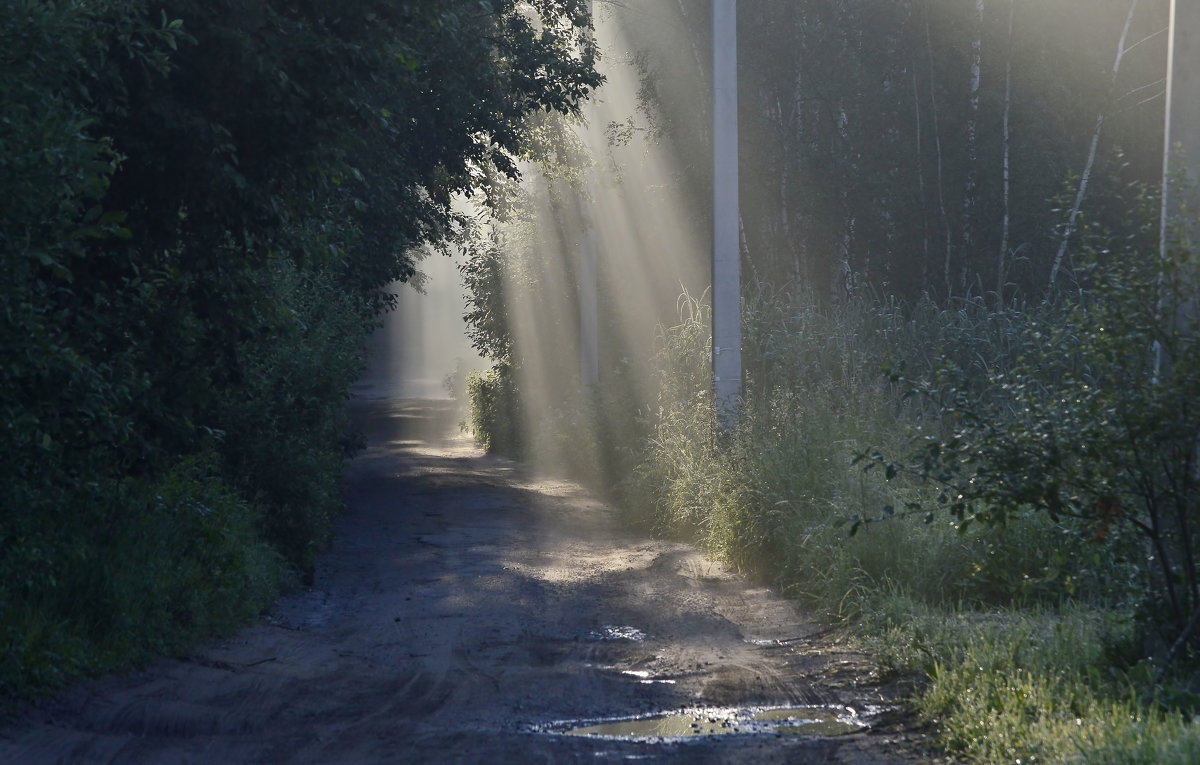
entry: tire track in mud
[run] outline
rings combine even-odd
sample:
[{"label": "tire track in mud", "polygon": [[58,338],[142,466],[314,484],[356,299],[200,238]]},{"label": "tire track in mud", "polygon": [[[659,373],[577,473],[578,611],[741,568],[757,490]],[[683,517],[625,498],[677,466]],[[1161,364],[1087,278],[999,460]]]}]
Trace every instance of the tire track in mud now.
[{"label": "tire track in mud", "polygon": [[615,524],[613,512],[568,482],[537,478],[511,462],[483,456],[464,438],[446,436],[447,408],[428,402],[357,402],[355,413],[370,446],[347,470],[347,513],[338,523],[335,547],[318,562],[313,588],[283,597],[261,623],[181,660],[163,661],[134,674],[91,681],[33,707],[0,731],[0,761],[19,763],[199,763],[584,762],[635,757],[653,762],[819,762],[878,763],[918,761],[916,734],[881,716],[873,729],[836,738],[755,735],[711,736],[687,740],[622,740],[560,735],[557,724],[700,707],[835,705],[867,710],[893,703],[871,683],[869,660],[840,651],[782,597],[733,575],[685,545],[630,535]]}]

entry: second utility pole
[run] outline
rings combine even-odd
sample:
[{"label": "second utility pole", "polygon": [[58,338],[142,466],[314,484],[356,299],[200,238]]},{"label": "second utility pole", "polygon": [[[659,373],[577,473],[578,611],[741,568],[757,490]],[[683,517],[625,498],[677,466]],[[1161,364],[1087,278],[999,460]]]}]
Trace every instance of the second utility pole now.
[{"label": "second utility pole", "polygon": [[718,433],[727,434],[736,426],[741,396],[742,371],[741,350],[739,212],[738,176],[738,124],[736,0],[713,0],[712,13],[713,63],[713,229],[712,252],[712,363],[717,426]]},{"label": "second utility pole", "polygon": [[[579,302],[580,310],[580,384],[581,394],[585,400],[595,393],[599,382],[598,341],[597,233],[595,229],[596,195],[594,148],[592,138],[596,96],[594,91],[589,95],[584,108],[585,117],[581,132],[587,151],[586,161],[590,163],[585,171],[584,196],[580,204],[582,226],[580,248]],[[589,14],[593,37],[595,32],[594,2],[589,2]]]}]

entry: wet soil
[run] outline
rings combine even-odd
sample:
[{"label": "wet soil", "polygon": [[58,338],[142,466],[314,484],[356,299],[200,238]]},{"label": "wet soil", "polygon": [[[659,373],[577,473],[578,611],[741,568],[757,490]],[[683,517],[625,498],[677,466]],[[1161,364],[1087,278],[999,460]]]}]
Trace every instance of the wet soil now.
[{"label": "wet soil", "polygon": [[[880,683],[870,658],[849,650],[778,594],[733,574],[687,545],[635,535],[617,525],[614,511],[569,482],[540,477],[511,462],[485,455],[457,432],[447,405],[434,401],[355,401],[355,415],[370,445],[350,466],[347,477],[348,512],[338,522],[336,543],[318,562],[313,586],[282,598],[259,624],[180,659],[162,661],[136,673],[85,682],[56,698],[43,701],[0,729],[0,763],[470,763],[607,762],[901,763],[923,761],[923,739],[903,719],[893,687]],[[767,732],[663,738],[566,735],[565,730],[618,718],[747,708],[827,706],[868,725],[858,732],[826,737]]]}]

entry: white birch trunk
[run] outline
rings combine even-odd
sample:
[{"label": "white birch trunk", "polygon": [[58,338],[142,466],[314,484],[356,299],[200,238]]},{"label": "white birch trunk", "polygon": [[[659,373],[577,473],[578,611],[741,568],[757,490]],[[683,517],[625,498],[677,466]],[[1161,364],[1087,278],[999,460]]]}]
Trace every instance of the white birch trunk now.
[{"label": "white birch trunk", "polygon": [[[704,70],[704,61],[701,52],[694,35],[687,34],[692,54],[693,62],[697,72],[703,77]],[[689,15],[688,8],[688,4],[683,0],[678,0],[678,7],[681,18],[685,20],[685,28],[688,28],[686,21]]]},{"label": "white birch trunk", "polygon": [[[594,208],[596,192],[595,162],[594,158],[596,143],[591,139],[595,128],[595,98],[589,98],[585,106],[586,120],[581,132],[590,163],[585,171],[585,199],[580,202],[580,213],[582,228],[581,236],[579,285],[580,295],[580,382],[581,392],[585,397],[593,393],[599,384],[598,343],[597,235],[594,222]],[[594,3],[589,1],[589,13],[595,26]]]},{"label": "white birch trunk", "polygon": [[936,97],[936,86],[934,76],[933,48],[930,28],[927,15],[925,21],[927,49],[930,74],[930,100],[932,111],[936,158],[936,177],[940,214],[943,225],[945,240],[945,252],[943,272],[947,299],[953,295],[953,284],[951,274],[951,268],[953,251],[951,231],[945,201],[943,178],[943,159],[940,139],[939,118]]},{"label": "white birch trunk", "polygon": [[[785,163],[781,173],[780,211],[783,239],[788,249],[792,272],[798,277],[800,273],[800,263],[793,236],[791,212],[789,205],[791,189],[791,170],[796,158],[785,155]],[[784,135],[787,145],[802,146],[804,134],[803,114],[802,79],[801,67],[797,67],[792,90],[792,103],[786,120],[783,125]]]},{"label": "white birch trunk", "polygon": [[[1196,247],[1200,242],[1200,228],[1194,220],[1179,220],[1184,200],[1180,198],[1188,188],[1195,188],[1200,180],[1200,55],[1200,45],[1195,32],[1200,21],[1200,6],[1184,0],[1172,0],[1171,7],[1169,56],[1166,92],[1163,179],[1163,199],[1161,227],[1163,256],[1167,255],[1167,247],[1172,245],[1197,251]],[[1182,187],[1176,186],[1172,181],[1182,182]],[[1178,236],[1181,241],[1170,241]]]},{"label": "white birch trunk", "polygon": [[[1087,158],[1074,201],[1070,210],[1064,232],[1050,272],[1049,284],[1050,288],[1054,287],[1082,206],[1093,169],[1105,119],[1105,112],[1101,111],[1097,116],[1096,125],[1091,141]],[[1116,82],[1124,55],[1127,51],[1126,41],[1138,4],[1139,0],[1132,0],[1118,44],[1112,72],[1112,82]]]},{"label": "white birch trunk", "polygon": [[928,219],[925,207],[926,195],[924,172],[922,135],[921,110],[918,79],[914,65],[912,75],[915,118],[917,175],[919,202],[922,219],[922,241],[923,247],[922,270],[922,284],[928,283],[928,275],[930,248]]},{"label": "white birch trunk", "polygon": [[967,172],[964,188],[962,208],[961,235],[962,253],[965,258],[969,254],[973,244],[972,229],[977,183],[977,129],[979,108],[982,65],[982,38],[985,8],[985,0],[976,0],[976,25],[975,34],[971,45],[972,57],[968,95],[969,103],[966,134]]},{"label": "white birch trunk", "polygon": [[1006,55],[1005,82],[1002,123],[1002,217],[1001,240],[998,260],[996,293],[998,309],[1003,309],[1005,302],[1005,289],[1007,281],[1007,263],[1010,233],[1010,205],[1011,171],[1010,161],[1011,147],[1010,125],[1012,64],[1011,46],[1016,0],[1010,0],[1010,11],[1008,23],[1008,51]]},{"label": "white birch trunk", "polygon": [[[852,271],[851,258],[855,220],[854,216],[850,212],[850,205],[847,191],[841,192],[842,208],[846,215],[845,227],[838,248],[838,273],[834,275],[834,280],[832,297],[836,301],[844,300],[850,288]],[[848,126],[849,119],[844,102],[839,101],[838,108],[837,127],[844,146],[848,146],[850,141]],[[851,160],[851,172],[855,171],[855,164]]]}]

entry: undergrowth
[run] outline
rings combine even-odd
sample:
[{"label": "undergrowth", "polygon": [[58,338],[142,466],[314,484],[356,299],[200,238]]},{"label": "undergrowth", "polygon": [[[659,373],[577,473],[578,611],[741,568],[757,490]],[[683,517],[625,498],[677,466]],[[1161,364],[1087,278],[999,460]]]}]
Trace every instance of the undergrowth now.
[{"label": "undergrowth", "polygon": [[933,608],[904,596],[881,598],[870,645],[882,662],[896,671],[919,670],[926,678],[924,689],[913,699],[916,712],[935,726],[945,748],[971,762],[1126,763],[1191,763],[1200,758],[1200,733],[1194,725],[1192,703],[1168,696],[1182,684],[1155,685],[1152,664],[1129,664],[1137,629],[1120,613],[1068,604],[1042,608],[1008,608],[985,611]]},{"label": "undergrowth", "polygon": [[947,751],[980,762],[1195,762],[1200,739],[1191,724],[1196,691],[1185,681],[1158,682],[1163,658],[1147,638],[1148,549],[1115,525],[1099,534],[1093,521],[1028,505],[1011,509],[999,523],[983,524],[942,510],[943,485],[882,470],[866,471],[853,458],[868,448],[900,455],[928,436],[953,437],[960,414],[907,392],[899,368],[910,378],[936,379],[939,369],[957,368],[956,382],[977,401],[993,397],[1003,407],[1006,393],[989,387],[991,379],[1027,362],[1042,333],[1070,324],[1072,312],[1059,305],[990,307],[982,300],[965,300],[950,310],[926,301],[911,308],[864,298],[826,309],[801,295],[759,294],[747,302],[747,373],[741,425],[720,448],[712,435],[712,404],[706,378],[695,373],[708,355],[704,306],[695,306],[678,326],[665,330],[660,359],[663,377],[657,425],[637,472],[637,491],[629,493],[659,532],[689,537],[726,562],[777,584],[830,617],[859,627],[892,671],[923,676],[913,710],[937,728]]},{"label": "undergrowth", "polygon": [[[23,519],[18,545],[13,545],[0,567],[4,575],[0,587],[0,688],[7,703],[58,688],[74,679],[185,650],[200,638],[230,632],[252,618],[277,594],[284,574],[284,560],[260,538],[253,509],[219,480],[212,452],[205,456],[185,459],[164,475],[153,479],[120,479],[83,486],[64,483],[57,512],[49,508]],[[89,517],[69,526],[54,519],[67,507]]]},{"label": "undergrowth", "polygon": [[[627,520],[657,533],[691,540],[734,567],[772,582],[813,609],[860,632],[890,672],[920,677],[912,711],[935,727],[947,752],[977,762],[1191,762],[1199,759],[1200,739],[1191,721],[1200,705],[1186,670],[1161,678],[1164,655],[1147,626],[1150,554],[1129,530],[1029,504],[1012,506],[993,524],[945,511],[944,484],[887,470],[865,470],[855,459],[867,453],[904,454],[933,438],[954,438],[962,415],[929,396],[909,396],[912,380],[938,381],[943,370],[956,369],[959,400],[992,402],[991,415],[1004,418],[1009,394],[994,381],[1029,363],[1040,347],[1071,355],[1042,339],[1052,333],[1066,343],[1080,314],[1070,304],[1010,305],[998,310],[983,299],[965,299],[948,308],[927,300],[910,307],[862,296],[834,306],[820,306],[807,295],[759,289],[745,302],[745,395],[738,428],[717,444],[709,379],[709,307],[685,296],[678,325],[661,329],[656,387],[640,452],[622,459],[634,467],[619,487]],[[582,435],[597,416],[626,417],[647,404],[616,396],[551,420],[549,444],[571,444],[586,463],[610,447]],[[1192,666],[1190,655],[1172,657],[1179,669]]]}]

